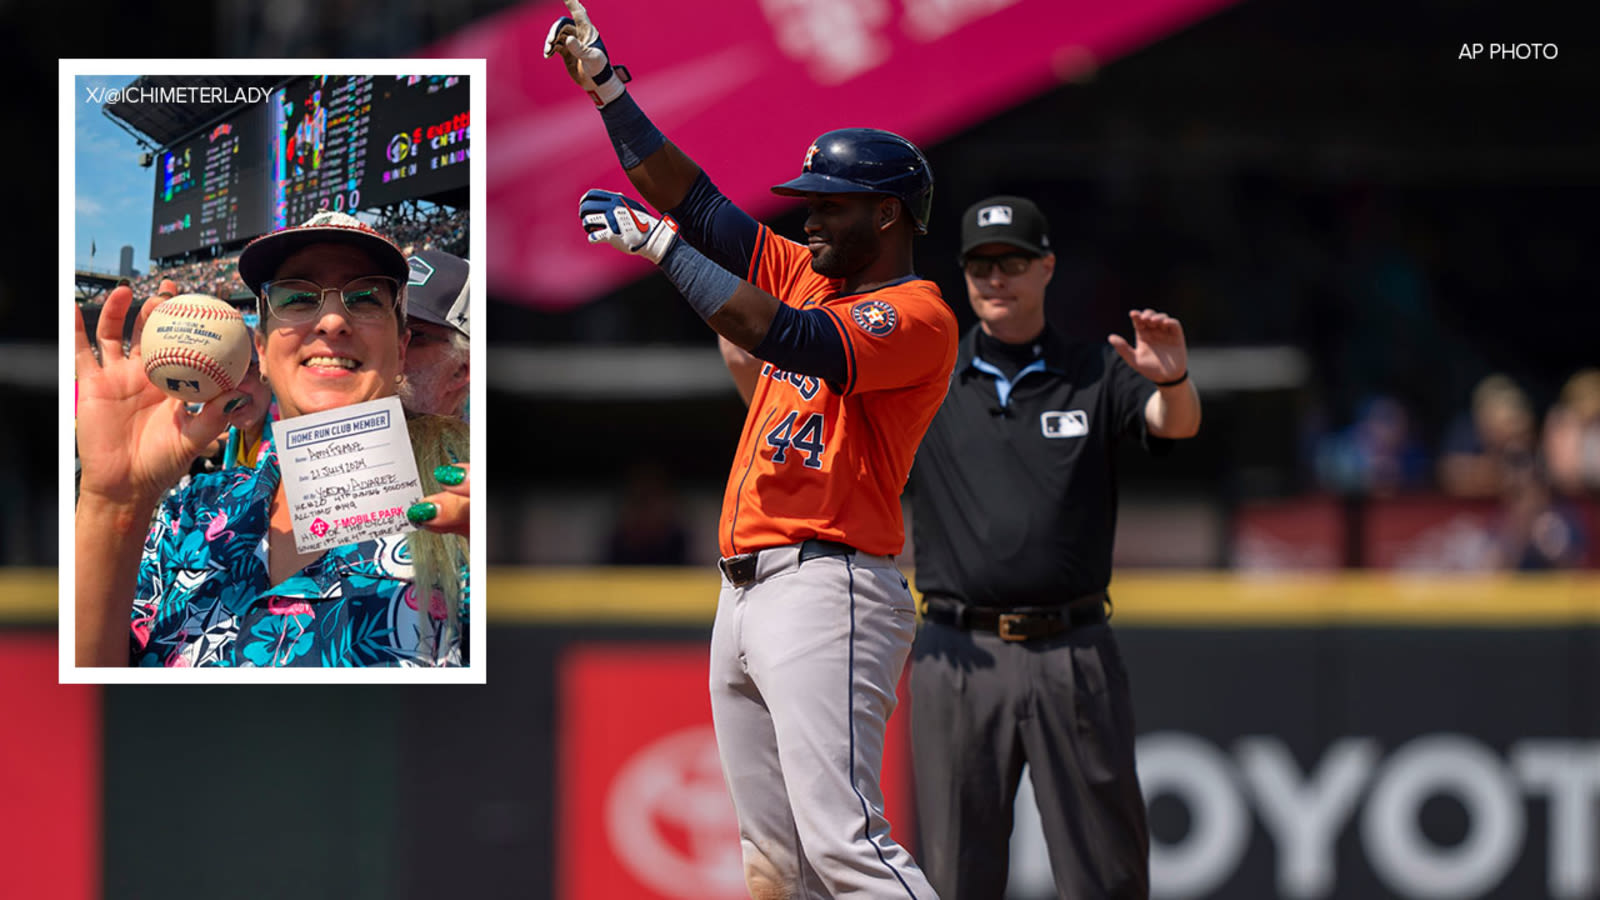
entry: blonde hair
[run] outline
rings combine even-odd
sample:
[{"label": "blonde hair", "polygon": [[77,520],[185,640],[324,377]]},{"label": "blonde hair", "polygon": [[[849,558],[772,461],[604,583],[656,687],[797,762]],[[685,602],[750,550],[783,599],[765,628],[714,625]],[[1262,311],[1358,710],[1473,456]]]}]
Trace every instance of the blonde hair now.
[{"label": "blonde hair", "polygon": [[[419,652],[439,662],[442,648],[447,648],[459,639],[459,609],[462,587],[461,577],[468,560],[468,542],[462,537],[418,529],[408,535],[407,540],[414,571],[414,590],[417,601]],[[433,476],[435,468],[441,465],[470,461],[470,434],[466,424],[455,418],[435,415],[416,415],[408,418],[407,424],[424,496],[438,493],[444,488]],[[442,595],[446,609],[446,617],[437,644],[431,616],[432,599],[436,591]]]},{"label": "blonde hair", "polygon": [[1561,404],[1571,409],[1582,420],[1586,421],[1600,417],[1600,368],[1587,368],[1579,371],[1572,375],[1565,384],[1560,395]]}]

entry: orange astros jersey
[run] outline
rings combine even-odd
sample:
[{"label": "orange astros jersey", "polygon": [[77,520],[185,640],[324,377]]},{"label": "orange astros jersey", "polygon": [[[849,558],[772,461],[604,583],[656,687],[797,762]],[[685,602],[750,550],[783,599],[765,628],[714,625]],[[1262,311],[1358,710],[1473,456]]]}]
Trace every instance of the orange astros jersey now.
[{"label": "orange astros jersey", "polygon": [[823,308],[842,338],[848,365],[847,382],[831,387],[816,377],[784,372],[767,362],[760,371],[724,497],[718,538],[724,557],[813,538],[843,542],[871,555],[898,555],[905,539],[899,498],[920,441],[944,398],[957,351],[957,322],[935,283],[914,279],[865,293],[840,295],[841,281],[814,273],[807,247],[781,237],[762,224],[747,280],[794,308]]}]

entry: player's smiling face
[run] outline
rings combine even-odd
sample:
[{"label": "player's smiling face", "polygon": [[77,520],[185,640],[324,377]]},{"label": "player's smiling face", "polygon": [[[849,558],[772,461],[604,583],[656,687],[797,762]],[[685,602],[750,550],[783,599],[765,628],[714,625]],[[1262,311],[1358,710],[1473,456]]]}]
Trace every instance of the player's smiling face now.
[{"label": "player's smiling face", "polygon": [[[1034,257],[1009,244],[991,243],[975,247],[964,256],[965,262],[980,261],[989,272],[976,276],[972,265],[963,265],[971,305],[986,333],[1009,343],[1020,343],[1033,339],[1045,325],[1044,308],[1045,290],[1053,274],[1055,259],[1053,254]],[[1014,274],[1006,270],[1018,268],[1023,270]]]},{"label": "player's smiling face", "polygon": [[[341,302],[328,292],[319,313],[311,321],[291,325],[269,315],[261,321],[262,332],[257,337],[262,366],[285,418],[394,395],[405,358],[405,337],[391,308],[389,315],[373,320],[352,319]],[[335,289],[380,270],[367,253],[347,245],[326,243],[309,245],[288,257],[274,274],[274,279],[301,279]]]},{"label": "player's smiling face", "polygon": [[864,270],[876,260],[881,252],[882,235],[876,224],[879,205],[884,198],[880,195],[861,193],[843,194],[808,194],[809,214],[804,225],[813,271],[830,278],[846,278]]}]

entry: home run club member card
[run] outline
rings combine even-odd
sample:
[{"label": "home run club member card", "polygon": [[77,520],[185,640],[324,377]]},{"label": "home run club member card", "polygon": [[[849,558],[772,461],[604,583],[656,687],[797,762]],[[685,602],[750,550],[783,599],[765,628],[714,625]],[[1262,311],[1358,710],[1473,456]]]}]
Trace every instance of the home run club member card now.
[{"label": "home run club member card", "polygon": [[391,397],[278,421],[273,428],[279,442],[279,460],[297,548],[302,554],[412,530],[404,511],[424,496],[399,398]]}]

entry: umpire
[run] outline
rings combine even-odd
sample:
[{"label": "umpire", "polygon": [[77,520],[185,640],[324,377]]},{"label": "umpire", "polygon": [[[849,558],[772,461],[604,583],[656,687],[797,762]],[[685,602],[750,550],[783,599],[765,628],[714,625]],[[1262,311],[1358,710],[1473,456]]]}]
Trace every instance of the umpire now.
[{"label": "umpire", "polygon": [[1134,727],[1128,678],[1107,620],[1116,502],[1114,448],[1129,439],[1157,452],[1197,432],[1201,416],[1179,321],[1153,310],[1131,311],[1135,345],[1114,334],[1106,344],[1068,342],[1045,322],[1044,297],[1055,266],[1043,213],[1025,197],[996,196],[975,204],[962,215],[961,250],[967,293],[980,323],[963,336],[947,396],[919,449],[911,479],[917,586],[926,602],[913,650],[911,721],[917,806],[926,873],[941,898],[1001,900],[1005,893],[1014,800],[1024,762],[1029,765],[1059,897],[1075,899],[1148,896],[1148,830],[1134,762]]}]

